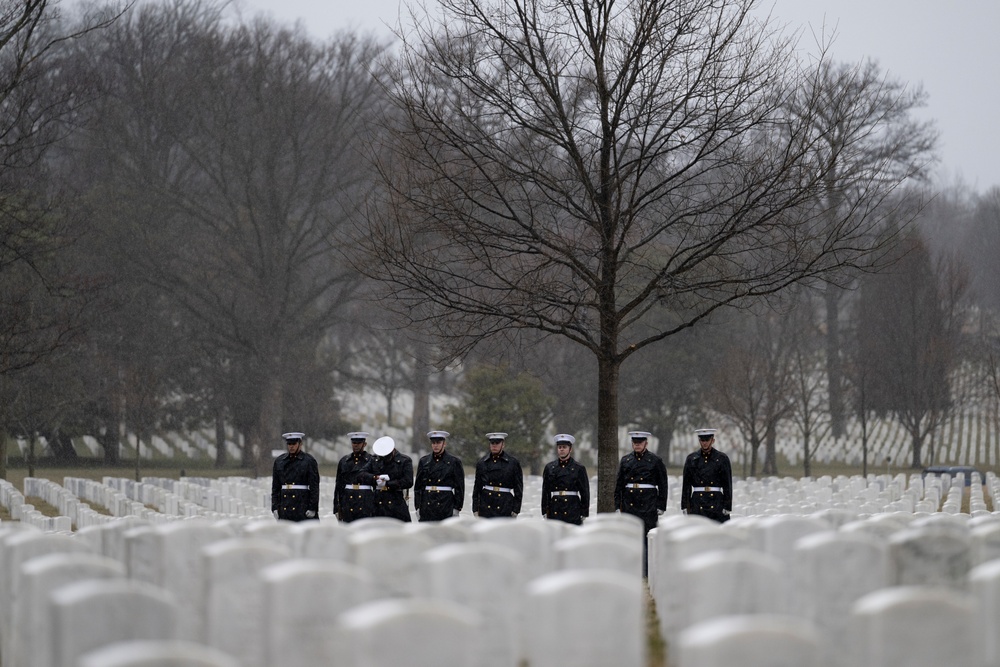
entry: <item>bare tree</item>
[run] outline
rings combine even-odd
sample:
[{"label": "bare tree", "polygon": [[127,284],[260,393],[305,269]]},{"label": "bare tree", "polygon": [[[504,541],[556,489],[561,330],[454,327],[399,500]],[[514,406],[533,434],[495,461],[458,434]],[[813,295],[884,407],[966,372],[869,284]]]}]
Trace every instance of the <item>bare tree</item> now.
[{"label": "bare tree", "polygon": [[114,7],[101,16],[86,16],[73,28],[67,28],[59,19],[58,3],[45,0],[0,3],[0,374],[15,372],[31,366],[74,339],[82,329],[84,312],[98,283],[70,268],[61,255],[81,235],[81,221],[66,212],[62,193],[50,176],[45,160],[51,147],[66,136],[73,111],[93,96],[91,81],[62,76],[71,58],[67,43],[108,26],[122,10]]},{"label": "bare tree", "polygon": [[866,398],[875,414],[891,414],[910,435],[912,454],[911,465],[916,468],[921,466],[923,446],[948,416],[954,404],[951,393],[951,372],[955,365],[960,319],[951,317],[949,300],[961,292],[941,266],[936,267],[925,244],[916,234],[910,234],[897,250],[897,258],[892,267],[881,273],[867,276],[862,280],[858,316],[860,362],[868,368],[865,380]]},{"label": "bare tree", "polygon": [[98,214],[107,219],[114,255],[170,299],[195,338],[225,354],[240,385],[232,412],[246,435],[244,462],[258,472],[277,433],[299,425],[284,424],[285,407],[295,383],[307,377],[315,359],[310,354],[353,298],[360,277],[339,259],[346,221],[354,214],[349,202],[370,185],[356,151],[366,137],[366,120],[380,100],[379,88],[369,69],[384,47],[347,32],[319,45],[302,34],[261,21],[231,27],[223,21],[223,4],[177,0],[168,4],[144,5],[79,55],[88,71],[101,76],[107,88],[106,103],[97,108],[86,143],[92,171],[102,176],[92,191],[109,188],[113,196],[100,199]]},{"label": "bare tree", "polygon": [[757,475],[761,444],[766,447],[760,471],[769,475],[778,475],[776,443],[779,424],[790,415],[795,406],[793,373],[795,328],[783,312],[761,308],[760,312],[747,311],[730,324],[730,336],[722,349],[719,362],[714,371],[708,400],[711,406],[737,424],[750,450],[750,475]]},{"label": "bare tree", "polygon": [[[116,18],[121,8],[100,16],[86,16],[75,29],[65,31],[59,20],[58,3],[47,0],[27,0],[20,2],[5,0],[0,5],[0,377],[27,370],[77,338],[83,329],[84,315],[101,281],[73,270],[61,255],[80,235],[80,220],[68,214],[61,202],[61,192],[49,178],[45,158],[51,146],[64,137],[72,111],[89,98],[89,81],[62,77],[69,58],[67,42],[104,27]],[[10,422],[0,423],[0,460],[6,460],[7,430]],[[0,463],[0,478],[6,475],[5,463]]]},{"label": "bare tree", "polygon": [[[869,189],[877,182],[877,187],[890,189],[909,178],[925,176],[938,135],[930,122],[916,119],[912,112],[925,105],[927,96],[920,86],[913,87],[888,75],[873,60],[861,64],[820,62],[814,71],[818,86],[791,98],[790,110],[795,116],[810,118],[816,133],[815,159],[823,174],[816,204],[826,211],[833,226],[845,217],[870,215],[869,207],[882,202],[869,196]],[[826,281],[824,294],[825,316],[827,391],[832,434],[836,437],[843,436],[845,427],[845,410],[841,304],[845,294],[843,277]]]},{"label": "bare tree", "polygon": [[[624,4],[605,0],[443,0],[439,11],[419,19],[403,38],[391,85],[394,112],[385,119],[393,132],[377,154],[384,196],[372,206],[365,239],[381,278],[403,310],[416,303],[459,354],[490,338],[513,336],[525,328],[568,338],[597,359],[599,511],[611,511],[618,454],[619,376],[622,363],[639,350],[664,340],[727,306],[743,307],[794,284],[865,265],[883,250],[870,234],[879,223],[871,205],[903,178],[883,163],[874,163],[853,182],[859,197],[849,209],[824,204],[824,188],[831,167],[817,159],[826,135],[816,125],[827,82],[815,70],[798,66],[791,45],[752,12],[754,0],[635,0]],[[860,100],[828,109],[831,122],[862,116],[877,128],[881,112]],[[788,111],[793,94],[801,101],[794,115]]]},{"label": "bare tree", "polygon": [[813,440],[817,432],[829,419],[829,413],[825,408],[826,385],[823,370],[824,358],[821,347],[817,344],[822,338],[816,319],[815,303],[810,293],[799,294],[788,318],[790,333],[790,382],[789,391],[793,406],[789,414],[790,419],[796,426],[802,438],[803,474],[811,477],[812,451]]}]

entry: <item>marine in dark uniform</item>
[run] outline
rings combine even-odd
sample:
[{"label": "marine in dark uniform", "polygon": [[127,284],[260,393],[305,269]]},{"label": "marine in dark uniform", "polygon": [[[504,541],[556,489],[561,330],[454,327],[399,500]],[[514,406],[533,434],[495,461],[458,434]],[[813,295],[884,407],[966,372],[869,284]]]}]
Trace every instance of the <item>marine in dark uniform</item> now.
[{"label": "marine in dark uniform", "polygon": [[374,485],[374,517],[386,516],[410,523],[411,518],[406,495],[407,490],[413,486],[413,472],[411,458],[396,451],[393,438],[385,436],[373,442],[373,455],[359,472],[357,477],[359,484]]},{"label": "marine in dark uniform", "polygon": [[317,462],[314,457],[301,450],[304,434],[299,432],[290,432],[282,435],[287,447],[287,452],[277,457],[273,463],[271,505],[272,512],[277,519],[291,521],[318,520],[319,488],[320,479]]},{"label": "marine in dark uniform", "polygon": [[477,462],[472,497],[472,510],[475,515],[484,518],[513,517],[520,513],[523,494],[523,472],[519,461],[504,451],[507,433],[495,432],[486,434],[489,441],[489,453]]},{"label": "marine in dark uniform", "polygon": [[432,452],[419,460],[414,489],[414,504],[420,522],[439,521],[457,515],[464,505],[465,481],[464,467],[460,459],[446,451],[448,433],[444,431],[430,431],[427,435],[430,441]]},{"label": "marine in dark uniform", "polygon": [[731,464],[728,456],[714,448],[716,429],[698,429],[696,433],[699,440],[700,449],[690,454],[685,461],[683,472],[683,481],[681,501],[681,509],[687,513],[703,515],[721,523],[729,520],[732,507],[732,479]]},{"label": "marine in dark uniform", "polygon": [[554,437],[557,453],[557,459],[547,464],[543,471],[541,507],[542,513],[546,518],[559,520],[569,523],[580,525],[589,514],[590,493],[589,480],[585,467],[572,458],[572,449],[576,439],[570,434],[559,434]]},{"label": "marine in dark uniform", "polygon": [[[642,431],[629,432],[633,451],[622,458],[619,465],[614,494],[614,507],[620,512],[634,515],[642,519],[644,524],[645,534],[657,525],[658,515],[665,511],[667,500],[667,475],[664,463],[657,455],[647,449],[650,433]],[[643,539],[643,573],[647,573],[648,553],[647,539]]]},{"label": "marine in dark uniform", "polygon": [[337,470],[333,503],[333,512],[341,522],[349,523],[357,519],[373,516],[375,487],[370,484],[362,484],[359,480],[359,474],[372,456],[365,449],[367,442],[368,432],[354,432],[347,434],[351,442],[352,452],[340,459]]}]

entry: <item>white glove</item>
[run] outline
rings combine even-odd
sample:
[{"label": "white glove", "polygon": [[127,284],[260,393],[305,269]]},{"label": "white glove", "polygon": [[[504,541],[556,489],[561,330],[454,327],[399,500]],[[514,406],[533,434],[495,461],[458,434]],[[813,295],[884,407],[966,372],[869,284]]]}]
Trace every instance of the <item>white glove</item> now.
[{"label": "white glove", "polygon": [[386,484],[386,480],[381,477],[380,477],[376,479],[376,485],[378,489],[382,489]]},{"label": "white glove", "polygon": [[316,514],[315,512],[311,510],[307,510],[305,513],[306,518],[313,518],[317,515]]},{"label": "white glove", "polygon": [[279,515],[277,510],[273,510],[272,514],[277,521],[279,519]]},{"label": "white glove", "polygon": [[385,481],[389,481],[390,478],[389,475],[385,474],[381,474],[380,476],[379,474],[379,479],[381,479]]}]

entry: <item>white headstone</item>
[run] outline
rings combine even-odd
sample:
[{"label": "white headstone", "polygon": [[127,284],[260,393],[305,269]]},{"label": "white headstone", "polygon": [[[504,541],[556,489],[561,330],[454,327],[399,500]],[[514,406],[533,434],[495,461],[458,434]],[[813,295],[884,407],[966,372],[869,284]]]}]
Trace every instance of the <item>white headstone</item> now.
[{"label": "white headstone", "polygon": [[143,544],[146,555],[150,562],[151,582],[173,593],[182,605],[183,611],[178,620],[178,635],[180,639],[192,641],[204,640],[204,606],[199,603],[204,593],[202,548],[210,544],[233,538],[233,530],[205,519],[196,518],[182,521],[174,521],[155,526],[151,533],[141,533],[139,544]]},{"label": "white headstone", "polygon": [[412,597],[412,579],[423,553],[434,546],[430,539],[418,533],[408,533],[401,531],[365,530],[351,535],[348,541],[352,553],[351,562],[370,571],[379,590],[379,597]]},{"label": "white headstone", "polygon": [[0,650],[5,654],[9,650],[12,637],[12,622],[13,612],[19,606],[20,568],[22,564],[33,558],[53,553],[93,553],[90,545],[67,535],[45,533],[38,531],[18,531],[9,534],[0,541],[0,616],[3,622],[0,626]]},{"label": "white headstone", "polygon": [[482,520],[475,525],[472,530],[476,541],[498,544],[512,548],[525,558],[526,576],[529,580],[552,571],[556,563],[552,547],[554,542],[553,533],[546,524],[548,520],[539,518],[523,519],[496,519]]},{"label": "white headstone", "polygon": [[352,533],[349,524],[332,521],[304,521],[296,524],[292,530],[297,536],[302,557],[312,559],[327,559],[346,563],[350,561],[350,552],[348,540]]},{"label": "white headstone", "polygon": [[522,639],[521,634],[525,579],[524,557],[510,548],[486,542],[446,544],[425,552],[420,568],[415,574],[414,589],[418,597],[446,599],[477,611],[483,621],[478,630],[476,661],[468,667],[517,667],[521,656]]},{"label": "white headstone", "polygon": [[531,667],[608,667],[644,667],[646,663],[644,592],[641,578],[606,570],[577,570],[549,574],[529,582],[526,599],[525,654]]},{"label": "white headstone", "polygon": [[[275,521],[271,519],[262,519],[249,522],[242,527],[242,536],[259,540],[270,541],[290,550],[294,558],[301,554],[301,545],[299,541],[302,535],[301,531],[296,529],[298,522],[281,521]],[[320,523],[315,520],[307,523]]]},{"label": "white headstone", "polygon": [[637,540],[634,536],[628,537],[606,533],[597,533],[583,534],[579,533],[575,536],[562,539],[555,543],[554,548],[559,569],[607,569],[642,578],[642,534]]},{"label": "white headstone", "polygon": [[178,609],[172,596],[160,588],[141,582],[112,579],[108,580],[88,580],[60,587],[51,593],[51,640],[55,667],[76,667],[77,658],[89,651],[118,641],[141,639],[176,639]]},{"label": "white headstone", "polygon": [[404,665],[408,667],[434,667],[475,665],[477,649],[476,641],[481,620],[475,611],[449,601],[433,599],[393,599],[373,602],[355,607],[339,616],[337,628],[338,644],[342,649],[337,663],[354,667],[385,667],[389,665]]},{"label": "white headstone", "polygon": [[269,541],[253,540],[249,538],[235,538],[212,543],[202,548],[203,565],[202,596],[204,627],[204,643],[237,657],[245,667],[259,667],[263,666],[265,620],[270,616],[264,605],[264,586],[260,573],[266,567],[291,557],[290,549]]},{"label": "white headstone", "polygon": [[473,538],[468,524],[437,522],[419,522],[407,524],[402,531],[406,534],[418,534],[428,539],[433,546],[438,546],[471,541]]},{"label": "white headstone", "polygon": [[763,517],[749,532],[750,543],[762,552],[772,556],[790,565],[793,559],[793,547],[800,538],[817,533],[833,531],[833,526],[822,519],[801,516],[785,515]]},{"label": "white headstone", "polygon": [[33,667],[51,667],[55,659],[51,638],[50,607],[50,595],[52,591],[71,583],[94,579],[125,579],[126,573],[124,565],[118,561],[93,553],[56,553],[27,560],[20,568],[21,581],[18,610],[13,616],[12,645],[10,653],[4,655],[9,664],[33,665]]},{"label": "white headstone", "polygon": [[335,621],[337,616],[353,607],[377,599],[377,590],[370,574],[359,566],[331,560],[290,559],[266,567],[261,573],[264,586],[263,607],[266,611],[268,620],[265,624],[265,665],[325,665],[332,656],[340,656],[342,648],[336,644]]},{"label": "white headstone", "polygon": [[704,521],[684,522],[685,528],[676,528],[664,534],[658,533],[663,527],[657,527],[655,539],[656,549],[650,552],[650,579],[652,586],[651,592],[654,598],[660,622],[660,630],[664,637],[673,637],[684,622],[687,613],[677,592],[683,584],[680,568],[683,562],[690,557],[718,550],[732,550],[746,547],[747,542],[742,531],[725,529],[720,524],[704,517],[698,517]]},{"label": "white headstone", "polygon": [[923,585],[944,585],[963,589],[971,566],[971,538],[968,531],[959,531],[943,526],[926,526],[906,529],[895,534],[889,540],[891,556],[897,584],[902,586]]},{"label": "white headstone", "polygon": [[679,620],[681,628],[723,616],[790,613],[787,569],[783,562],[774,557],[748,548],[709,552],[688,558],[680,564],[678,589],[675,593],[684,612]]},{"label": "white headstone", "polygon": [[980,643],[975,636],[978,627],[975,617],[975,606],[971,597],[948,588],[937,586],[900,586],[877,591],[860,599],[853,608],[850,623],[850,640],[846,647],[855,652],[850,664],[857,667],[972,667],[981,666]]},{"label": "white headstone", "polygon": [[806,667],[826,667],[821,655],[819,634],[811,624],[795,617],[761,615],[757,616],[732,616],[699,623],[682,632],[677,643],[677,667]]},{"label": "white headstone", "polygon": [[848,619],[851,608],[858,599],[877,590],[890,586],[894,578],[891,571],[888,545],[875,537],[861,532],[824,532],[804,537],[796,543],[791,570],[794,594],[793,610],[797,616],[813,623],[821,633],[823,654],[828,667],[852,667],[848,661],[849,655],[842,648],[847,645]]}]

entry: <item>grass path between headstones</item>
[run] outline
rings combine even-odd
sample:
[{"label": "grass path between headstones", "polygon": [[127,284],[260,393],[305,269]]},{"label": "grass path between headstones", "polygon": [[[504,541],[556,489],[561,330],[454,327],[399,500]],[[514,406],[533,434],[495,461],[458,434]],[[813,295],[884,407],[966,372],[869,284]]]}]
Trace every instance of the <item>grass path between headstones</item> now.
[{"label": "grass path between headstones", "polygon": [[660,633],[660,627],[654,599],[653,600],[646,581],[644,585],[645,591],[647,648],[648,654],[648,667],[669,667],[667,661],[667,646]]}]

